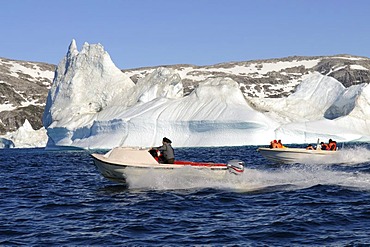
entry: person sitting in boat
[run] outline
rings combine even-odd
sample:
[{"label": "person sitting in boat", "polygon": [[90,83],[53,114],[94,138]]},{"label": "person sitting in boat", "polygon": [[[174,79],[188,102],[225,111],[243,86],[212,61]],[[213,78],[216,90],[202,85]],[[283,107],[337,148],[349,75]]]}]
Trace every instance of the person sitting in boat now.
[{"label": "person sitting in boat", "polygon": [[319,143],[316,147],[316,150],[323,150],[323,146],[324,142]]},{"label": "person sitting in boat", "polygon": [[328,144],[327,144],[323,142],[321,142],[318,148],[318,149],[325,150],[329,150],[329,148]]},{"label": "person sitting in boat", "polygon": [[314,148],[310,143],[306,148],[306,150],[314,150]]},{"label": "person sitting in boat", "polygon": [[162,146],[158,147],[153,147],[152,150],[156,150],[160,151],[162,155],[160,156],[159,157],[159,163],[172,164],[175,162],[174,150],[171,145],[171,140],[165,137],[164,137],[162,141]]},{"label": "person sitting in boat", "polygon": [[282,144],[281,140],[278,140],[277,145],[278,148],[287,148]]},{"label": "person sitting in boat", "polygon": [[329,139],[328,148],[327,150],[336,151],[337,149],[337,145],[336,141],[334,141],[331,139]]},{"label": "person sitting in boat", "polygon": [[270,146],[268,147],[273,148],[279,148],[278,143],[276,140],[274,140],[270,142]]}]

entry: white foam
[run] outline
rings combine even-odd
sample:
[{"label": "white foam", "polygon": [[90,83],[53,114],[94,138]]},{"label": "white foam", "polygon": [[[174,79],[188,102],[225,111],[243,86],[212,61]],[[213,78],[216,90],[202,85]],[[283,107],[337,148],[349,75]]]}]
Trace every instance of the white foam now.
[{"label": "white foam", "polygon": [[337,185],[350,188],[369,191],[370,189],[370,173],[347,171],[340,171],[333,166],[317,165],[295,165],[293,166],[282,166],[275,169],[246,169],[242,175],[227,174],[221,179],[212,178],[209,174],[205,174],[193,169],[186,170],[186,176],[184,176],[184,170],[180,170],[176,173],[170,174],[158,173],[150,171],[145,175],[135,180],[129,179],[130,188],[139,189],[169,190],[176,189],[195,189],[210,188],[243,192],[265,190],[297,190],[311,187],[317,185]]}]

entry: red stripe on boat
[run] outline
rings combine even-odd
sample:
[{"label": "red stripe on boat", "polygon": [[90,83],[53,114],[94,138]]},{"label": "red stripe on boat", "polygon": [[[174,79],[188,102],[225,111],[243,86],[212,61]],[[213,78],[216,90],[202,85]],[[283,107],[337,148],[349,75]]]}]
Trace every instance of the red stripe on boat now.
[{"label": "red stripe on boat", "polygon": [[184,161],[180,161],[176,160],[174,163],[174,164],[181,165],[199,166],[207,166],[224,167],[228,165],[221,163],[214,163],[200,162]]}]

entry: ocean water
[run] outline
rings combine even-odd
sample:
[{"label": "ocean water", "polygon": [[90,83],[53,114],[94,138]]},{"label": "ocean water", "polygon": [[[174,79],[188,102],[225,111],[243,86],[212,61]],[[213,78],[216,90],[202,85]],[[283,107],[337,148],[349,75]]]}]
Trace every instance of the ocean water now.
[{"label": "ocean water", "polygon": [[136,181],[130,186],[114,183],[101,176],[93,164],[89,151],[46,151],[42,149],[8,149],[0,150],[0,246],[24,245],[29,246],[239,246],[370,246],[370,144],[346,144],[337,164],[306,164],[278,165],[266,160],[260,156],[255,147],[183,148],[176,149],[176,158],[197,161],[227,162],[232,159],[242,159],[246,164],[246,171],[240,176],[233,176],[218,182],[201,179],[183,180],[180,174],[171,178],[154,175],[144,181]]}]

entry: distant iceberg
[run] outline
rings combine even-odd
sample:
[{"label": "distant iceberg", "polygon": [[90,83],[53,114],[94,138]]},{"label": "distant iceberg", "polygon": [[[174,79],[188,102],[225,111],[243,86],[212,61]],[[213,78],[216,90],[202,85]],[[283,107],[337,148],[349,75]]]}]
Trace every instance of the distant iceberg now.
[{"label": "distant iceberg", "polygon": [[47,136],[45,128],[42,128],[38,130],[34,130],[28,120],[26,119],[23,125],[17,130],[13,132],[7,134],[3,136],[2,140],[0,140],[0,148],[26,148],[41,147],[45,147],[47,142]]}]

